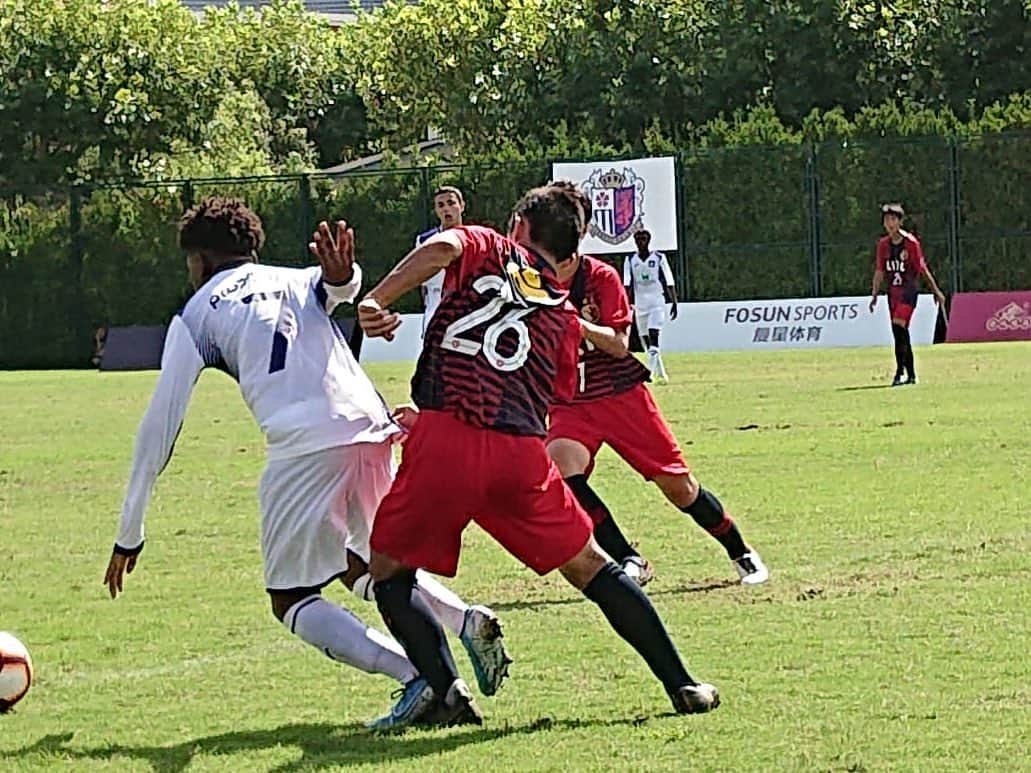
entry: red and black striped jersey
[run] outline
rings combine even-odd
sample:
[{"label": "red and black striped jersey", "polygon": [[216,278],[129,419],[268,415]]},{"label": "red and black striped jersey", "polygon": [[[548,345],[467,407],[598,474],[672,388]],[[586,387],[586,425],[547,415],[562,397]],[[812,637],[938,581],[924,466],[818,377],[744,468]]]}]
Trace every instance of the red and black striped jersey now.
[{"label": "red and black striped jersey", "polygon": [[463,243],[463,254],[447,268],[442,300],[429,325],[412,385],[413,400],[422,409],[447,411],[470,425],[517,435],[545,436],[547,411],[555,400],[568,400],[575,390],[577,348],[581,339],[580,326],[574,310],[544,259],[486,227],[468,226],[453,229]]},{"label": "red and black striped jersey", "polygon": [[892,242],[889,236],[882,237],[878,242],[876,256],[876,269],[887,274],[890,295],[907,294],[915,297],[919,289],[920,278],[926,269],[926,261],[919,241],[913,234],[900,230],[901,240],[897,244]]},{"label": "red and black striped jersey", "polygon": [[[632,311],[626,291],[616,270],[602,261],[590,256],[583,256],[579,267],[570,284],[570,299],[585,320],[622,332],[628,329],[632,320]],[[631,353],[618,358],[597,349],[586,340],[581,340],[577,390],[569,403],[586,402],[625,392],[650,379],[649,370]]]}]

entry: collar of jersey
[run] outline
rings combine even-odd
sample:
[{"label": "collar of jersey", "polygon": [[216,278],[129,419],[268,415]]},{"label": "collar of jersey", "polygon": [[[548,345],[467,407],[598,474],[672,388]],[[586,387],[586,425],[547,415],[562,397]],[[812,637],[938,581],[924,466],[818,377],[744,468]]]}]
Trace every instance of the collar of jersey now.
[{"label": "collar of jersey", "polygon": [[220,273],[237,268],[246,264],[251,264],[255,262],[251,259],[242,259],[240,260],[224,264],[213,271],[209,279]]}]

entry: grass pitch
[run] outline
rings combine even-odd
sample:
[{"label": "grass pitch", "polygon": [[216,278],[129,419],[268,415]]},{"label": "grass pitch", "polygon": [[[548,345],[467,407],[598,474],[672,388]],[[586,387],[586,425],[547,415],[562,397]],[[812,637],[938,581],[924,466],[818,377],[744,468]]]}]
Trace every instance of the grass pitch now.
[{"label": "grass pitch", "polygon": [[[473,528],[468,533],[460,575],[451,584],[469,600],[491,604],[504,617],[514,676],[494,699],[483,699],[487,725],[372,739],[360,724],[389,706],[390,681],[341,667],[291,637],[272,617],[262,591],[255,487],[263,462],[263,442],[229,379],[208,373],[200,381],[180,440],[148,514],[148,544],[122,598],[112,603],[101,583],[115,531],[136,426],[155,379],[155,374],[0,373],[0,625],[26,641],[36,659],[36,686],[15,714],[0,718],[0,771],[64,768],[172,771],[414,770],[1027,770],[1031,720],[1031,534],[1027,508],[1031,485],[1031,345],[999,345],[918,350],[921,386],[884,390],[892,362],[888,349],[668,357],[673,384],[654,390],[703,483],[719,493],[774,573],[770,584],[751,590],[726,582],[735,576],[718,545],[607,452],[601,457],[595,485],[659,572],[649,590],[694,674],[720,686],[725,704],[711,716],[677,717],[641,660],[607,628],[599,612],[556,577],[539,580]],[[369,371],[391,401],[405,397],[408,367],[377,365]],[[329,592],[376,625],[377,613],[339,588]],[[459,665],[472,680],[462,649],[455,646]],[[461,476],[442,459],[441,474]]]}]

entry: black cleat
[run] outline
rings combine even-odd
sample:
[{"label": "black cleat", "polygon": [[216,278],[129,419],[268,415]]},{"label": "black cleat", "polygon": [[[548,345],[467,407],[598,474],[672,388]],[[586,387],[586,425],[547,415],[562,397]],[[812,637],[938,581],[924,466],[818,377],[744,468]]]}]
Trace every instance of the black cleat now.
[{"label": "black cleat", "polygon": [[670,698],[677,713],[682,714],[705,713],[715,710],[720,704],[719,690],[712,684],[700,683],[695,685],[685,685],[670,694]]},{"label": "black cleat", "polygon": [[471,690],[463,680],[459,679],[454,682],[448,692],[447,698],[442,701],[438,700],[431,708],[414,723],[422,727],[451,727],[463,725],[483,725],[483,716],[473,698]]}]

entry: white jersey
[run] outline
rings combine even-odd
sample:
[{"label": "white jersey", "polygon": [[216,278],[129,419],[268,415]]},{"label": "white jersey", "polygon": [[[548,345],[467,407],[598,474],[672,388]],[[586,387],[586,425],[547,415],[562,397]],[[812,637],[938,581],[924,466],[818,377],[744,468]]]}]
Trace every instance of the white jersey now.
[{"label": "white jersey", "polygon": [[625,259],[624,266],[624,285],[633,289],[635,308],[648,309],[664,305],[665,299],[663,284],[672,288],[675,284],[671,268],[665,255],[661,252],[653,251],[644,259],[636,252]]},{"label": "white jersey", "polygon": [[[424,282],[422,286],[424,302],[423,331],[424,336],[431,319],[441,301],[444,281],[446,271],[442,269]],[[442,232],[438,226],[418,235],[415,241],[415,247],[419,246],[432,236]]]},{"label": "white jersey", "polygon": [[337,287],[323,283],[320,268],[297,269],[266,266],[248,262],[218,272],[196,292],[168,327],[159,378],[152,399],[139,427],[117,545],[131,550],[143,543],[143,516],[157,478],[169,459],[195,383],[204,367],[222,369],[238,382],[244,400],[266,436],[269,460],[292,458],[328,448],[359,443],[381,443],[398,431],[384,402],[354,358],[340,330],[328,314],[341,302],[352,302],[360,289],[361,273],[357,266],[351,283]]}]

